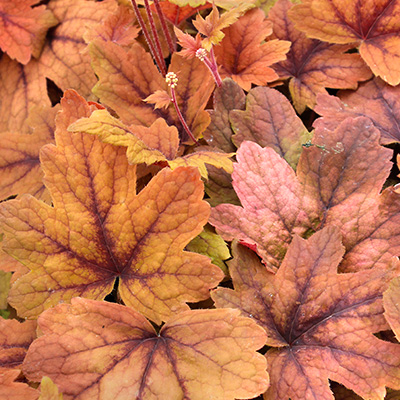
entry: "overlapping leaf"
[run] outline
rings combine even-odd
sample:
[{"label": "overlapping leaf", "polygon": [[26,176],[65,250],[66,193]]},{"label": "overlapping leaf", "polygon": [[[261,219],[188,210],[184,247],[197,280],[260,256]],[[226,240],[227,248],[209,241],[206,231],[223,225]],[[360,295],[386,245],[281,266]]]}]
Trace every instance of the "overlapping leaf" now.
[{"label": "overlapping leaf", "polygon": [[262,10],[257,8],[249,11],[236,22],[232,25],[224,30],[225,36],[220,45],[215,47],[215,53],[218,63],[221,67],[220,71],[222,78],[229,77],[239,84],[245,90],[249,90],[252,83],[259,85],[264,85],[279,78],[270,66],[275,63],[284,60],[290,47],[290,42],[279,40],[272,40],[262,43],[266,38],[272,34],[272,24],[266,20]]},{"label": "overlapping leaf", "polygon": [[216,234],[207,226],[206,226],[203,231],[186,246],[187,250],[206,255],[211,259],[213,264],[219,266],[223,270],[226,275],[228,275],[227,269],[224,261],[230,259],[230,253],[228,247],[226,243],[220,236]]},{"label": "overlapping leaf", "polygon": [[354,92],[346,91],[340,91],[337,96],[319,95],[317,98],[317,105],[314,110],[324,118],[318,119],[313,123],[315,127],[320,126],[332,131],[339,123],[346,118],[351,117],[364,116],[369,118],[379,130],[381,134],[381,144],[388,144],[400,141],[400,86],[396,87],[391,87],[378,78],[360,86],[358,90]]},{"label": "overlapping leaf", "polygon": [[217,284],[223,277],[222,271],[203,256],[183,251],[187,243],[200,233],[209,216],[209,205],[202,200],[203,188],[198,171],[193,168],[164,169],[138,194],[136,194],[136,166],[129,166],[124,149],[101,143],[94,135],[68,133],[67,127],[79,117],[88,116],[97,106],[90,106],[73,91],[68,91],[62,100],[63,111],[57,117],[56,146],[48,145],[40,152],[47,187],[52,195],[53,208],[30,196],[1,203],[1,227],[6,234],[3,248],[30,268],[31,272],[17,280],[11,290],[9,301],[18,310],[19,315],[32,318],[38,315],[46,308],[75,296],[103,299],[113,289],[115,278],[119,278],[119,292],[125,304],[132,306],[158,323],[177,312],[188,309],[186,301],[194,302],[207,298],[209,289]]},{"label": "overlapping leaf", "polygon": [[7,369],[17,368],[22,364],[29,346],[36,337],[36,321],[26,321],[22,324],[16,320],[6,320],[0,317],[0,371]]},{"label": "overlapping leaf", "polygon": [[231,152],[236,150],[236,149],[231,140],[233,132],[230,123],[230,113],[234,110],[244,110],[245,106],[245,95],[243,91],[236,82],[229,78],[223,80],[221,87],[215,90],[213,99],[214,109],[208,111],[212,120],[203,135],[205,139],[210,146],[214,146],[226,152]]},{"label": "overlapping leaf", "polygon": [[41,381],[40,390],[41,394],[40,395],[39,400],[63,400],[63,394],[59,392],[58,388],[54,383],[49,377],[43,377]]},{"label": "overlapping leaf", "polygon": [[15,381],[18,377],[21,371],[14,369],[10,370],[0,371],[0,396],[2,400],[13,400],[17,398],[27,400],[37,400],[39,395],[38,391],[28,386],[26,383],[16,382]]},{"label": "overlapping leaf", "polygon": [[294,106],[299,113],[303,112],[306,107],[314,108],[317,93],[326,93],[325,88],[346,88],[353,89],[357,88],[358,81],[368,80],[372,75],[371,71],[364,63],[359,54],[348,54],[347,51],[351,49],[352,45],[333,45],[307,38],[305,34],[295,29],[293,22],[288,17],[288,13],[294,4],[287,0],[279,0],[271,10],[269,14],[269,20],[273,22],[274,28],[274,36],[279,39],[291,41],[292,45],[286,60],[278,63],[272,67],[282,80],[290,77],[289,88]]},{"label": "overlapping leaf", "polygon": [[301,400],[305,399],[334,400],[328,379],[341,383],[366,399],[383,400],[386,386],[398,389],[400,385],[400,345],[383,341],[374,336],[375,332],[388,329],[383,314],[382,294],[392,278],[400,274],[400,265],[397,259],[393,259],[383,268],[376,268],[355,273],[337,274],[337,267],[344,253],[340,240],[339,230],[335,227],[326,227],[307,240],[295,236],[283,262],[276,274],[268,273],[255,254],[243,247],[234,246],[234,259],[229,266],[235,290],[220,288],[213,292],[212,296],[218,307],[237,307],[244,315],[252,317],[265,328],[268,336],[267,346],[276,347],[266,353],[271,385],[263,398],[270,400]]},{"label": "overlapping leaf", "polygon": [[86,31],[83,36],[86,42],[90,42],[98,38],[99,38],[105,41],[111,41],[122,46],[131,46],[134,42],[139,33],[140,29],[135,23],[136,19],[133,12],[130,8],[121,5],[114,13],[109,15],[101,23]]},{"label": "overlapping leaf", "polygon": [[391,187],[379,193],[391,169],[391,151],[379,146],[379,133],[368,119],[361,118],[344,120],[335,131],[327,133],[324,129],[316,129],[312,145],[304,149],[299,161],[296,176],[292,168],[271,148],[263,149],[253,142],[243,142],[237,154],[238,163],[234,165],[233,184],[243,207],[224,204],[213,209],[210,221],[225,240],[237,239],[256,249],[268,267],[273,269],[278,267],[294,234],[306,237],[313,231],[330,224],[340,227],[347,252],[340,267],[344,271],[351,271],[355,268],[370,268],[374,266],[385,265],[392,256],[397,256],[400,250],[400,197]]},{"label": "overlapping leaf", "polygon": [[86,299],[74,298],[71,305],[63,304],[45,312],[39,319],[40,327],[44,335],[33,343],[25,360],[23,370],[29,379],[37,381],[44,375],[50,376],[64,394],[64,399],[111,398],[118,400],[132,398],[176,400],[181,398],[230,400],[255,396],[265,391],[268,385],[268,377],[265,371],[265,359],[254,351],[265,344],[265,332],[251,320],[239,316],[237,310],[205,310],[187,311],[169,319],[158,334],[144,317],[129,307]]},{"label": "overlapping leaf", "polygon": [[37,3],[37,0],[16,0],[12,1],[6,0],[0,0],[0,48],[12,58],[23,64],[27,64],[30,60],[32,56],[37,58],[40,54],[45,38],[47,30],[58,23],[51,11],[47,9],[45,5],[41,5],[33,8],[31,7]]},{"label": "overlapping leaf", "polygon": [[289,16],[295,23],[296,28],[306,33],[308,37],[316,38],[327,42],[345,44],[349,43],[359,45],[359,53],[375,75],[380,77],[391,85],[396,85],[400,83],[400,0],[384,0],[377,2],[373,0],[351,0],[347,1],[333,0],[306,0],[289,11]]},{"label": "overlapping leaf", "polygon": [[250,90],[246,98],[246,111],[234,110],[230,112],[229,117],[233,130],[237,133],[231,138],[238,148],[242,142],[246,140],[254,141],[263,147],[271,147],[295,169],[302,150],[302,145],[311,139],[311,135],[304,126],[301,120],[296,114],[289,101],[280,93],[276,90],[263,87],[258,87]]},{"label": "overlapping leaf", "polygon": [[44,75],[40,72],[38,62],[35,60],[30,61],[26,66],[20,64],[10,59],[7,55],[3,55],[0,61],[0,132],[12,132],[25,133],[29,132],[28,119],[29,110],[34,106],[46,106],[50,107],[51,103],[47,93],[46,82]]},{"label": "overlapping leaf", "polygon": [[96,82],[96,78],[90,64],[90,56],[85,52],[86,46],[83,35],[87,29],[96,26],[116,9],[116,0],[106,0],[101,2],[97,2],[81,0],[51,1],[49,7],[61,22],[55,29],[50,39],[44,48],[40,58],[40,62],[41,72],[57,84],[56,85],[63,90],[72,88],[78,91],[82,96],[90,97],[92,88]]},{"label": "overlapping leaf", "polygon": [[214,152],[209,150],[201,151],[189,154],[183,157],[176,157],[179,145],[179,138],[177,129],[173,126],[169,127],[163,119],[157,119],[149,128],[138,125],[126,126],[120,121],[113,117],[105,110],[100,110],[92,113],[90,117],[82,119],[71,125],[68,129],[72,132],[84,132],[98,136],[103,142],[127,148],[127,155],[128,161],[132,164],[146,163],[148,165],[158,162],[163,161],[167,162],[170,167],[174,169],[180,166],[193,166],[197,167],[204,178],[207,178],[207,170],[205,166],[206,163],[223,168],[228,172],[232,172],[232,161],[228,158],[232,157],[233,153]]},{"label": "overlapping leaf", "polygon": [[54,133],[55,125],[54,120],[58,107],[35,107],[31,108],[29,117],[26,122],[32,133],[5,132],[0,134],[0,149],[2,156],[0,160],[0,199],[4,199],[13,195],[20,195],[25,193],[29,193],[45,201],[49,201],[49,195],[43,184],[43,174],[39,160],[39,151],[43,145],[54,142]]}]

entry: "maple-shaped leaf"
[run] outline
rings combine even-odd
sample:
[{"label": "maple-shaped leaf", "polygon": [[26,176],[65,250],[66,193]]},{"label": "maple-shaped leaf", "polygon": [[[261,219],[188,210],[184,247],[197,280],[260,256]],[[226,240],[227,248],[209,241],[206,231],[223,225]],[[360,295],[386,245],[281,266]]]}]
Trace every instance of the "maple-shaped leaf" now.
[{"label": "maple-shaped leaf", "polygon": [[111,41],[122,46],[131,46],[134,42],[139,33],[140,29],[135,23],[136,19],[132,10],[125,6],[121,5],[113,14],[109,14],[101,23],[86,31],[83,36],[86,42],[90,42],[98,38],[99,38],[105,41]]},{"label": "maple-shaped leaf", "polygon": [[182,166],[193,166],[197,167],[204,178],[207,178],[207,171],[205,164],[210,164],[224,169],[228,172],[232,172],[232,162],[229,158],[233,156],[233,153],[227,153],[208,151],[201,151],[189,154],[182,157],[176,157],[179,145],[179,138],[177,129],[173,126],[169,127],[163,119],[157,119],[149,128],[138,125],[133,125],[128,127],[120,121],[112,116],[105,110],[100,110],[92,113],[90,117],[81,119],[68,127],[69,131],[74,132],[83,132],[96,135],[105,143],[127,148],[127,156],[129,163],[134,164],[145,163],[148,165],[165,160],[172,169]]},{"label": "maple-shaped leaf", "polygon": [[36,321],[26,321],[22,323],[12,319],[6,320],[0,317],[0,371],[7,369],[18,368],[22,363],[25,357],[28,348],[32,342],[36,337]]},{"label": "maple-shaped leaf", "polygon": [[32,55],[37,58],[40,54],[45,38],[47,31],[50,27],[55,26],[58,22],[50,10],[46,9],[46,5],[42,5],[32,8],[37,2],[37,0],[0,0],[0,48],[12,58],[23,64],[27,64],[30,60]]},{"label": "maple-shaped leaf", "polygon": [[41,161],[45,174],[45,183],[51,194],[54,208],[30,196],[24,196],[19,200],[4,201],[0,207],[2,231],[6,233],[2,248],[32,270],[17,280],[10,291],[9,301],[21,316],[34,318],[47,308],[76,296],[103,299],[113,288],[115,279],[119,278],[119,292],[125,304],[133,306],[158,324],[176,312],[188,309],[187,301],[194,302],[206,299],[210,288],[215,286],[223,277],[223,272],[206,257],[183,250],[187,243],[200,233],[209,216],[209,206],[203,199],[203,184],[196,168],[163,169],[137,195],[136,190],[136,167],[128,164],[124,149],[101,143],[96,136],[81,133],[71,134],[66,128],[79,117],[88,116],[97,106],[89,106],[75,91],[67,91],[62,101],[63,111],[57,116],[56,145],[46,145],[41,152]]},{"label": "maple-shaped leaf", "polygon": [[166,108],[170,105],[171,101],[171,96],[164,90],[158,90],[152,94],[142,101],[153,104],[155,109],[160,108]]},{"label": "maple-shaped leaf", "polygon": [[312,138],[303,124],[301,120],[296,114],[292,106],[285,96],[276,90],[264,87],[258,87],[250,90],[246,98],[246,111],[235,110],[231,111],[229,118],[233,129],[237,133],[231,138],[238,148],[244,140],[250,140],[255,142],[264,147],[271,147],[289,163],[294,169],[298,162],[298,160],[303,149],[302,145]]},{"label": "maple-shaped leaf", "polygon": [[273,269],[278,267],[294,234],[306,237],[326,224],[340,227],[346,252],[340,269],[347,272],[386,264],[392,256],[396,256],[400,250],[400,197],[391,187],[381,192],[382,186],[390,172],[392,152],[379,146],[379,132],[368,119],[360,117],[356,119],[345,119],[333,133],[317,127],[312,143],[307,144],[300,157],[296,173],[272,148],[263,148],[252,142],[243,142],[237,153],[237,159],[232,176],[234,187],[243,207],[226,204],[219,205],[212,210],[210,221],[225,240],[236,239],[256,249],[268,267]]},{"label": "maple-shaped leaf", "polygon": [[214,92],[213,104],[214,110],[208,110],[211,120],[209,125],[203,134],[204,138],[210,146],[214,146],[226,152],[231,152],[236,150],[236,149],[232,142],[232,136],[233,132],[231,127],[230,118],[231,111],[236,110],[244,110],[246,98],[243,91],[236,82],[229,78],[225,78],[222,83],[221,87],[217,88]]},{"label": "maple-shaped leaf", "polygon": [[220,45],[215,47],[215,53],[220,70],[221,78],[230,77],[242,87],[246,91],[250,90],[252,83],[256,85],[264,85],[269,82],[276,80],[278,76],[270,66],[275,63],[286,59],[286,54],[289,50],[290,46],[290,42],[281,40],[271,40],[264,42],[265,38],[272,34],[272,23],[266,20],[263,11],[257,8],[249,11],[236,22],[232,25],[224,30],[225,36]]},{"label": "maple-shaped leaf", "polygon": [[267,345],[274,347],[266,352],[271,385],[263,398],[270,400],[301,400],[305,399],[334,400],[328,379],[341,383],[366,399],[383,400],[386,386],[398,389],[400,385],[400,345],[378,339],[373,334],[388,328],[383,313],[382,294],[393,277],[400,273],[400,265],[397,259],[393,259],[385,267],[352,273],[338,274],[337,267],[344,253],[338,227],[325,227],[306,240],[295,236],[281,265],[276,274],[268,272],[254,253],[242,246],[234,246],[234,260],[228,264],[235,289],[219,288],[211,294],[218,307],[237,307],[244,315],[253,317],[266,331],[268,336]]},{"label": "maple-shaped leaf", "polygon": [[0,150],[2,157],[0,160],[0,199],[4,199],[13,195],[21,195],[25,193],[29,193],[45,201],[49,201],[49,195],[43,184],[43,174],[39,160],[39,151],[43,145],[54,142],[54,133],[55,125],[54,120],[58,107],[43,107],[33,106],[30,111],[27,124],[30,127],[31,133],[4,132],[0,134]]},{"label": "maple-shaped leaf", "polygon": [[176,36],[178,40],[178,44],[182,47],[182,50],[178,53],[182,56],[186,58],[192,58],[196,56],[198,50],[202,48],[202,42],[201,37],[199,33],[194,37],[189,34],[183,32],[175,26],[174,31]]},{"label": "maple-shaped leaf", "polygon": [[211,13],[204,19],[199,13],[193,23],[199,33],[206,37],[202,41],[202,47],[209,51],[210,51],[213,45],[219,44],[226,34],[221,31],[231,25],[238,20],[238,18],[248,10],[254,7],[254,4],[249,2],[240,2],[237,6],[226,12],[220,15],[218,10],[214,3]]},{"label": "maple-shaped leaf", "polygon": [[289,89],[295,108],[301,114],[306,107],[314,108],[316,101],[316,94],[321,93],[326,93],[326,88],[341,88],[356,89],[359,81],[365,81],[373,75],[358,53],[348,54],[347,51],[351,49],[352,45],[333,45],[309,38],[302,32],[296,29],[293,22],[288,17],[288,13],[294,5],[290,0],[279,0],[270,11],[268,17],[274,26],[274,37],[283,40],[289,40],[292,44],[287,59],[278,63],[272,67],[281,80],[289,78]]},{"label": "maple-shaped leaf", "polygon": [[63,394],[59,392],[59,390],[57,386],[49,377],[46,376],[42,378],[40,386],[40,396],[38,400],[63,400]]},{"label": "maple-shaped leaf", "polygon": [[[175,5],[176,1],[160,1],[159,5],[165,18],[169,21],[175,26],[179,26],[182,22],[198,12],[205,9],[211,8],[213,6],[209,3],[205,3],[203,0],[203,4],[198,6],[193,7],[189,5],[184,5],[180,6],[176,4]],[[154,13],[156,10],[154,3],[150,6]]]},{"label": "maple-shaped leaf", "polygon": [[314,110],[323,117],[316,120],[313,125],[315,127],[320,126],[333,131],[338,124],[346,118],[351,117],[365,116],[369,118],[379,130],[381,134],[381,144],[388,144],[400,141],[400,128],[399,124],[400,116],[400,86],[396,87],[392,87],[378,78],[373,79],[373,80],[361,85],[356,91],[340,91],[337,96],[321,95],[317,95],[317,104]]},{"label": "maple-shaped leaf", "polygon": [[34,106],[45,106],[50,107],[51,103],[47,93],[46,80],[39,70],[39,66],[37,60],[31,60],[28,64],[24,66],[13,60],[4,54],[0,60],[0,132],[10,132],[29,133],[28,118],[30,109]]},{"label": "maple-shaped leaf", "polygon": [[55,29],[50,39],[46,44],[40,58],[40,67],[41,73],[52,80],[63,91],[71,88],[77,90],[82,95],[86,97],[93,96],[91,91],[96,82],[96,77],[90,65],[90,56],[84,51],[87,46],[83,37],[86,30],[96,26],[116,9],[116,2],[113,0],[107,0],[100,2],[81,0],[64,0],[62,1],[52,1],[48,6],[61,22]]},{"label": "maple-shaped leaf", "polygon": [[37,390],[30,387],[25,383],[19,382],[15,382],[19,375],[20,375],[20,371],[15,369],[6,370],[0,371],[0,398],[3,400],[13,400],[17,399],[32,400],[38,400],[39,393]]},{"label": "maple-shaped leaf", "polygon": [[308,37],[314,38],[333,43],[345,44],[349,43],[359,45],[359,53],[375,75],[380,77],[391,85],[398,85],[400,81],[400,3],[396,0],[382,0],[377,3],[373,0],[350,0],[345,2],[338,0],[306,0],[301,4],[297,5],[288,12],[289,16],[294,22],[296,28],[306,33]]},{"label": "maple-shaped leaf", "polygon": [[238,310],[193,310],[181,313],[169,319],[159,332],[140,314],[129,307],[86,299],[74,298],[70,304],[61,304],[41,315],[39,322],[43,335],[31,345],[22,369],[30,380],[38,381],[44,375],[49,376],[64,394],[64,399],[112,398],[116,400],[131,399],[160,399],[171,400],[187,398],[193,400],[213,399],[228,400],[255,396],[265,391],[268,385],[268,376],[265,371],[265,358],[254,351],[265,344],[265,332],[248,318],[240,317]]}]

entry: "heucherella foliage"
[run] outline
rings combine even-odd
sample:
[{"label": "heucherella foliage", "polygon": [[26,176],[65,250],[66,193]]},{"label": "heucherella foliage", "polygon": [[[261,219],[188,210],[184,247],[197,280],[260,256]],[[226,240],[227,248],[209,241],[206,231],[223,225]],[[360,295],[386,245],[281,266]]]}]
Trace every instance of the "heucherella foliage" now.
[{"label": "heucherella foliage", "polygon": [[400,156],[399,151],[400,127],[400,0],[0,0],[0,313],[0,398],[6,400],[198,400],[398,400],[400,396],[400,260]]}]

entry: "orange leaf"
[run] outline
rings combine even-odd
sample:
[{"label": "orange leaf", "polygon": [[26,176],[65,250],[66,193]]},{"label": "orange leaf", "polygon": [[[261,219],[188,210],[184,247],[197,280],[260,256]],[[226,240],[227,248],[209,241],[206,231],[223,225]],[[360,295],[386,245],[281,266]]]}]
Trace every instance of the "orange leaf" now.
[{"label": "orange leaf", "polygon": [[68,130],[72,132],[84,132],[98,136],[102,142],[118,146],[122,146],[127,148],[127,157],[130,164],[134,164],[145,163],[149,165],[162,161],[166,161],[172,170],[180,166],[194,166],[198,168],[202,177],[207,178],[207,170],[204,164],[210,164],[223,169],[231,174],[232,170],[232,162],[229,158],[233,156],[233,153],[224,153],[205,150],[189,154],[182,157],[175,158],[178,150],[179,143],[178,130],[173,126],[169,127],[163,119],[157,119],[149,128],[138,125],[133,125],[128,128],[121,122],[112,116],[105,110],[100,110],[92,113],[89,118],[83,118],[69,126]]},{"label": "orange leaf", "polygon": [[266,37],[272,34],[272,26],[271,22],[267,21],[262,10],[256,8],[248,12],[238,20],[235,24],[224,30],[225,36],[220,46],[215,46],[215,53],[218,63],[221,67],[221,77],[230,77],[240,85],[245,90],[250,90],[252,83],[259,85],[264,85],[268,82],[278,79],[277,74],[270,67],[272,64],[285,59],[290,47],[290,42],[277,40],[273,40],[262,43]]},{"label": "orange leaf", "polygon": [[[94,27],[116,9],[116,3],[112,0],[108,0],[100,2],[81,0],[63,0],[51,2],[49,7],[61,22],[54,30],[50,40],[46,44],[40,58],[40,62],[41,72],[53,81],[57,86],[63,90],[73,88],[86,97],[93,96],[91,92],[92,88],[96,82],[96,78],[90,64],[90,56],[85,52],[86,46],[83,35],[88,28]],[[83,18],[85,22],[82,23]]]},{"label": "orange leaf", "polygon": [[44,334],[32,344],[23,367],[24,372],[30,380],[38,381],[44,375],[50,376],[64,394],[65,399],[112,398],[116,400],[133,399],[158,399],[173,400],[186,398],[193,400],[213,399],[230,400],[255,396],[265,391],[268,385],[268,377],[265,371],[265,359],[254,351],[265,344],[265,332],[251,320],[239,316],[237,310],[193,310],[178,314],[167,321],[158,334],[144,317],[129,307],[75,297],[70,304],[61,304],[41,315],[39,319],[40,327]]},{"label": "orange leaf", "polygon": [[47,308],[76,296],[102,299],[111,292],[116,278],[119,278],[119,292],[125,304],[134,307],[159,324],[176,312],[189,309],[185,302],[194,302],[208,298],[210,288],[215,286],[223,277],[223,273],[206,257],[183,251],[187,243],[200,233],[209,216],[209,206],[203,199],[203,185],[195,168],[163,169],[136,195],[136,166],[128,165],[124,150],[102,143],[94,136],[80,133],[72,134],[65,129],[78,117],[88,116],[93,109],[75,91],[67,91],[62,101],[63,111],[57,116],[56,145],[46,145],[41,152],[41,160],[45,175],[45,183],[51,194],[54,208],[29,196],[1,203],[2,225],[5,236],[3,248],[30,268],[31,272],[17,280],[10,291],[9,301],[22,316],[34,318]]},{"label": "orange leaf", "polygon": [[213,8],[209,15],[204,19],[199,13],[193,23],[199,33],[206,37],[202,42],[202,47],[209,51],[210,51],[213,45],[219,44],[226,34],[221,31],[236,22],[238,18],[255,5],[245,1],[238,4],[230,10],[225,12],[221,16],[217,8],[213,3]]},{"label": "orange leaf", "polygon": [[360,86],[358,90],[354,92],[346,91],[339,91],[338,96],[320,95],[317,98],[317,104],[314,110],[323,117],[314,121],[313,127],[321,126],[329,130],[334,130],[337,125],[346,118],[362,116],[368,117],[379,130],[381,134],[381,144],[389,144],[395,142],[400,142],[400,128],[399,124],[400,116],[400,86],[394,87],[387,84],[378,78]]},{"label": "orange leaf", "polygon": [[278,63],[272,67],[282,80],[290,77],[289,88],[296,110],[301,114],[307,106],[313,109],[316,103],[316,94],[321,93],[326,93],[326,88],[343,88],[356,89],[358,82],[369,79],[372,73],[358,54],[351,54],[345,53],[353,47],[346,45],[332,45],[315,40],[307,38],[305,34],[297,30],[292,22],[288,17],[288,13],[294,5],[288,0],[279,0],[269,13],[269,19],[274,25],[274,36],[279,39],[291,41],[292,45],[286,60]]},{"label": "orange leaf", "polygon": [[[179,6],[169,1],[161,1],[159,4],[166,19],[170,21],[174,26],[179,26],[182,22],[203,9],[207,9],[212,7],[212,5],[208,3],[201,5],[197,7],[192,7],[189,5]],[[154,4],[151,4],[151,7],[154,13],[155,12],[155,8]]]},{"label": "orange leaf", "polygon": [[32,8],[38,0],[0,0],[0,19],[1,23],[0,32],[0,48],[12,58],[23,64],[27,64],[30,60],[32,55],[37,58],[40,54],[45,38],[48,29],[58,23],[52,12],[43,5]]},{"label": "orange leaf", "polygon": [[208,111],[211,118],[211,122],[204,133],[204,138],[210,146],[214,146],[226,152],[232,152],[236,149],[232,142],[231,138],[233,133],[229,117],[232,110],[244,110],[246,98],[243,91],[236,82],[229,78],[223,79],[223,81],[221,86],[214,91],[214,99],[213,101],[214,109]]},{"label": "orange leaf", "polygon": [[399,85],[400,78],[400,1],[384,0],[377,2],[373,0],[350,0],[346,1],[328,0],[305,0],[302,4],[294,6],[289,12],[289,16],[294,22],[296,28],[306,33],[308,37],[314,38],[329,42],[342,44],[355,43],[359,45],[359,51],[361,56],[376,76],[380,77],[391,85]]},{"label": "orange leaf", "polygon": [[101,103],[115,110],[124,122],[129,125],[133,124],[149,126],[158,118],[162,117],[168,121],[170,120],[168,111],[159,109],[154,110],[152,104],[146,104],[143,100],[158,90],[167,90],[167,85],[164,79],[155,66],[151,57],[140,44],[134,43],[128,50],[114,43],[96,39],[89,44],[89,52],[91,56],[93,69],[99,79],[92,92],[100,98]]},{"label": "orange leaf", "polygon": [[43,145],[54,142],[54,133],[55,125],[54,120],[58,107],[56,106],[52,108],[34,106],[31,109],[27,123],[31,130],[32,134],[22,133],[0,133],[0,150],[2,157],[0,160],[0,199],[4,199],[13,195],[21,195],[25,193],[30,193],[38,198],[48,202],[50,199],[49,195],[43,184],[43,174],[39,160],[39,151]]},{"label": "orange leaf", "polygon": [[0,372],[0,398],[3,400],[13,400],[17,399],[30,400],[34,400],[38,399],[39,393],[38,391],[28,386],[27,384],[19,382],[14,382],[18,377],[21,371],[17,370],[5,370]]},{"label": "orange leaf", "polygon": [[36,321],[26,321],[22,324],[16,320],[6,320],[0,317],[0,371],[9,368],[18,368],[22,363],[25,357],[27,350],[31,343],[36,337]]},{"label": "orange leaf", "polygon": [[171,101],[171,98],[169,94],[164,90],[158,90],[143,100],[144,101],[155,105],[154,107],[155,109],[160,108],[166,108],[170,105]]},{"label": "orange leaf", "polygon": [[281,265],[276,274],[268,273],[254,253],[241,246],[234,246],[234,260],[228,264],[235,289],[218,288],[212,295],[218,307],[235,307],[241,310],[243,315],[252,317],[265,329],[269,338],[266,344],[275,348],[268,350],[266,354],[271,385],[263,398],[271,400],[289,399],[294,400],[315,399],[334,400],[330,389],[328,379],[341,383],[365,399],[383,400],[386,386],[398,389],[400,385],[400,375],[398,367],[400,360],[400,345],[380,340],[373,334],[388,328],[383,315],[382,294],[392,278],[400,273],[400,263],[395,258],[383,268],[375,268],[355,273],[337,274],[337,267],[344,253],[338,228],[330,226],[320,230],[307,240],[295,236]]},{"label": "orange leaf", "polygon": [[[202,132],[206,129],[210,122],[210,115],[204,110],[214,89],[215,85],[213,78],[206,66],[198,58],[188,59],[184,59],[175,53],[172,56],[169,71],[177,74],[179,81],[175,89],[177,101],[183,115],[193,134],[196,138],[200,136]],[[178,127],[181,131],[182,138],[182,131],[181,124],[174,112],[174,125]]]},{"label": "orange leaf", "polygon": [[46,106],[50,107],[51,103],[47,93],[46,80],[39,70],[39,66],[37,60],[32,60],[25,66],[22,65],[10,59],[7,55],[3,55],[0,61],[0,132],[10,132],[29,133],[28,120],[28,113],[32,106]]},{"label": "orange leaf", "polygon": [[192,58],[196,56],[197,50],[202,48],[201,40],[201,36],[198,32],[195,38],[190,35],[181,31],[179,28],[174,27],[174,31],[178,40],[178,43],[183,49],[178,53],[182,56],[186,58]]},{"label": "orange leaf", "polygon": [[83,36],[86,42],[89,42],[99,38],[105,41],[111,41],[121,46],[130,46],[135,42],[135,38],[139,35],[140,28],[133,23],[136,21],[133,11],[129,8],[121,5],[114,13],[107,16],[104,21],[85,32]]}]

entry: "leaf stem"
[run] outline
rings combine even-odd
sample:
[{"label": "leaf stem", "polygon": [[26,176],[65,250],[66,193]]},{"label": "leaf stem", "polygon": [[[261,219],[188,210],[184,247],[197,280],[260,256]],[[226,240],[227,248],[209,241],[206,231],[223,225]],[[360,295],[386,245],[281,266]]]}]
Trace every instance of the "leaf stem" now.
[{"label": "leaf stem", "polygon": [[[156,63],[158,68],[165,77],[166,72],[165,63],[164,59],[162,57],[162,63],[159,58],[158,53],[157,53],[153,42],[152,41],[144,21],[137,5],[136,0],[131,0],[135,14],[144,35],[146,41],[149,47],[150,51],[151,54]],[[164,68],[161,67],[164,65]]]},{"label": "leaf stem", "polygon": [[172,53],[176,51],[176,46],[174,42],[173,41],[167,26],[165,17],[161,7],[160,4],[159,0],[154,0],[154,4],[160,21],[164,36],[168,45],[170,52]]}]

